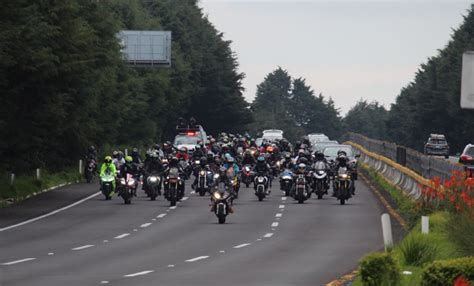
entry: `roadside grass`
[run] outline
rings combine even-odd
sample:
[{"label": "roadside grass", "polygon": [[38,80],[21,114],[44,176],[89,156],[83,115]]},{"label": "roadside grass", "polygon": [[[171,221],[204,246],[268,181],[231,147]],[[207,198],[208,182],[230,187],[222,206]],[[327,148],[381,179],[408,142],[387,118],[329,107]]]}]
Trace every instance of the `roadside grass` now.
[{"label": "roadside grass", "polygon": [[17,202],[23,200],[28,196],[32,194],[64,183],[75,182],[81,180],[81,175],[78,173],[77,168],[71,168],[58,173],[50,173],[42,169],[41,179],[38,181],[34,175],[28,176],[25,175],[16,177],[13,185],[10,185],[10,179],[6,174],[0,178],[0,207],[9,205],[4,201],[8,199],[11,202]]},{"label": "roadside grass", "polygon": [[[421,275],[425,264],[435,260],[439,260],[456,258],[464,256],[457,249],[455,244],[449,237],[449,235],[446,231],[446,227],[450,221],[450,215],[446,212],[438,212],[430,215],[430,230],[429,234],[421,234],[421,223],[417,223],[408,234],[392,251],[393,257],[400,267],[402,272],[400,285],[407,286],[419,286],[421,282]],[[423,236],[423,248],[428,247],[433,250],[422,264],[417,266],[409,265],[414,263],[409,263],[404,255],[405,251],[413,251],[407,255],[415,256],[418,255],[419,248],[407,249],[407,244],[411,243],[420,236]],[[363,286],[359,276],[351,285],[356,286]],[[402,273],[407,271],[411,272],[410,276]]]}]

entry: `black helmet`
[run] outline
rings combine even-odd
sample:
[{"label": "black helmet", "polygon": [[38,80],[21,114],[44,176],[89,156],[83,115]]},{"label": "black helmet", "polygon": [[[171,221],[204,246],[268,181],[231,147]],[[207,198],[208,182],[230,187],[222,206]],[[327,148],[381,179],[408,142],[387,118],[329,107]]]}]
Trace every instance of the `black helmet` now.
[{"label": "black helmet", "polygon": [[286,154],[285,152],[284,158],[289,160],[290,158],[291,160],[291,155],[288,151]]},{"label": "black helmet", "polygon": [[90,145],[88,149],[91,153],[92,152],[96,150],[95,146],[91,145],[91,147]]},{"label": "black helmet", "polygon": [[347,154],[344,150],[340,150],[337,152],[337,156],[339,157],[343,156],[346,157],[347,155]]},{"label": "black helmet", "polygon": [[298,171],[303,172],[307,171],[306,170],[306,165],[305,163],[302,163],[298,164]]},{"label": "black helmet", "polygon": [[200,158],[200,166],[203,167],[206,165],[207,165],[207,158],[203,156],[203,157]]},{"label": "black helmet", "polygon": [[161,148],[160,144],[155,144],[154,147],[155,150],[160,150]]},{"label": "black helmet", "polygon": [[299,163],[302,164],[307,164],[308,163],[308,159],[306,157],[303,157],[299,158]]}]

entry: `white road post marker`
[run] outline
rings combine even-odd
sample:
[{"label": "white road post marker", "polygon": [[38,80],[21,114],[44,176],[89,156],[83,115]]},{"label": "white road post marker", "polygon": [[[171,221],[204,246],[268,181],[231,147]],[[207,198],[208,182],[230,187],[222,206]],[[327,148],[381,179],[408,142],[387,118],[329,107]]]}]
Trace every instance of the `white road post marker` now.
[{"label": "white road post marker", "polygon": [[79,161],[79,174],[82,175],[84,170],[83,167],[83,163],[82,159],[80,160]]},{"label": "white road post marker", "polygon": [[422,230],[421,230],[423,234],[428,234],[429,232],[429,217],[427,216],[422,216],[422,220],[421,227],[422,225]]},{"label": "white road post marker", "polygon": [[384,243],[385,249],[386,251],[393,248],[393,240],[390,216],[386,213],[381,216],[382,227]]}]

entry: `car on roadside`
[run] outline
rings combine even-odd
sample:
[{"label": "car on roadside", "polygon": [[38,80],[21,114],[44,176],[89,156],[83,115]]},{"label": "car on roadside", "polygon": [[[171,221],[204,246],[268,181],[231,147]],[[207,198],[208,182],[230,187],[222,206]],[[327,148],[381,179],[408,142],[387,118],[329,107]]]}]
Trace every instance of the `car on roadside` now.
[{"label": "car on roadside", "polygon": [[444,156],[447,160],[449,157],[450,153],[450,149],[447,141],[444,135],[440,134],[430,134],[430,136],[425,144],[424,149],[424,154],[427,155],[437,155]]},{"label": "car on roadside", "polygon": [[467,144],[459,158],[459,163],[467,165],[474,165],[474,144]]},{"label": "car on roadside", "polygon": [[315,145],[316,143],[326,141],[330,141],[328,136],[324,135],[326,134],[318,133],[312,133],[307,135],[309,142],[310,140],[311,145]]},{"label": "car on roadside", "polygon": [[335,140],[331,140],[329,141],[319,141],[313,144],[312,143],[312,148],[313,152],[318,152],[316,151],[322,152],[325,147],[329,145],[338,145],[339,143],[339,142]]}]

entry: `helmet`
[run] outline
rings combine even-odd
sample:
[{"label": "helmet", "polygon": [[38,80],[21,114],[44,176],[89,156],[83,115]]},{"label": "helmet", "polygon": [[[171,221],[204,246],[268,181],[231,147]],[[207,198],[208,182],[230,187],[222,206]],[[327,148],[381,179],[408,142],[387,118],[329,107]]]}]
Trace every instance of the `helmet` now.
[{"label": "helmet", "polygon": [[297,146],[301,145],[301,141],[296,141],[295,144]]},{"label": "helmet", "polygon": [[291,155],[288,151],[286,154],[285,152],[284,158],[289,160],[290,158],[291,160]]},{"label": "helmet", "polygon": [[203,156],[203,157],[200,158],[200,166],[203,167],[207,164],[207,158]]},{"label": "helmet", "polygon": [[299,164],[298,165],[298,171],[302,172],[306,171],[306,164],[302,163],[301,163]]},{"label": "helmet", "polygon": [[112,163],[112,157],[110,156],[106,156],[104,161],[107,165],[108,164]]},{"label": "helmet", "polygon": [[168,148],[170,145],[166,142],[164,143],[163,144],[163,148]]},{"label": "helmet", "polygon": [[268,153],[272,153],[274,148],[272,146],[268,146],[266,149],[266,150]]},{"label": "helmet", "polygon": [[187,148],[185,147],[183,147],[178,150],[181,152],[186,153],[187,152]]},{"label": "helmet", "polygon": [[155,144],[154,147],[155,150],[160,150],[161,148],[159,144]]},{"label": "helmet", "polygon": [[257,158],[257,162],[261,163],[264,162],[265,162],[265,157],[264,156],[260,156]]},{"label": "helmet", "polygon": [[132,162],[133,160],[134,159],[130,156],[126,156],[125,158],[126,162]]},{"label": "helmet", "polygon": [[195,148],[196,150],[201,149],[201,144],[200,146],[199,144],[195,146]]},{"label": "helmet", "polygon": [[122,159],[123,157],[123,152],[122,151],[118,151],[117,157],[118,159]]},{"label": "helmet", "polygon": [[232,158],[231,154],[230,153],[226,153],[224,156],[227,162],[230,158]]},{"label": "helmet", "polygon": [[337,156],[340,157],[344,156],[345,158],[347,155],[347,153],[345,151],[341,150],[340,149],[337,153]]},{"label": "helmet", "polygon": [[226,157],[226,161],[229,163],[234,163],[235,161],[236,160],[232,157]]},{"label": "helmet", "polygon": [[117,158],[118,156],[118,151],[113,151],[112,156],[113,158]]},{"label": "helmet", "polygon": [[138,149],[137,148],[133,148],[132,151],[132,155],[138,155]]},{"label": "helmet", "polygon": [[95,146],[91,145],[92,146],[89,146],[88,150],[91,151],[95,151],[96,150]]},{"label": "helmet", "polygon": [[217,141],[213,138],[211,138],[210,141],[210,143],[214,143]]},{"label": "helmet", "polygon": [[308,159],[305,157],[301,157],[300,159],[299,157],[299,161],[300,165],[301,163],[306,164],[308,163]]}]

